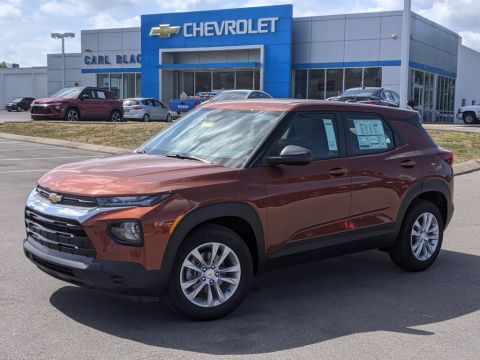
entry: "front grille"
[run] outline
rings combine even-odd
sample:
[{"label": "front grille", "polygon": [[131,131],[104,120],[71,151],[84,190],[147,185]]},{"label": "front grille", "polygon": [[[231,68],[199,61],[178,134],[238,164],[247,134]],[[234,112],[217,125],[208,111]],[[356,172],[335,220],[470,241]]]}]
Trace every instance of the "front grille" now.
[{"label": "front grille", "polygon": [[94,257],[96,253],[95,249],[85,232],[81,224],[73,220],[61,218],[43,214],[28,208],[25,211],[25,218],[27,234],[32,239],[40,244],[52,249],[67,253],[72,254],[90,257]]},{"label": "front grille", "polygon": [[64,205],[72,206],[81,207],[93,208],[98,206],[97,202],[95,198],[76,196],[60,194],[53,192],[39,186],[38,185],[37,191],[41,196],[49,200],[50,195],[54,194],[60,196],[58,201],[56,203]]},{"label": "front grille", "polygon": [[34,105],[33,107],[32,105],[31,112],[33,114],[49,114],[51,113],[51,109],[48,107],[44,106],[40,106]]},{"label": "front grille", "polygon": [[62,274],[70,276],[75,276],[73,270],[70,268],[48,262],[39,258],[34,255],[30,254],[29,256],[32,261],[36,264],[49,270]]}]

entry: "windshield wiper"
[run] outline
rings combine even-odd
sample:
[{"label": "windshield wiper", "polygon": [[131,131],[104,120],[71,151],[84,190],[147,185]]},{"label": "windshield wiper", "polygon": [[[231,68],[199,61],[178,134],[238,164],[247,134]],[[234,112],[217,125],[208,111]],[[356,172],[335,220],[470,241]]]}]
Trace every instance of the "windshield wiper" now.
[{"label": "windshield wiper", "polygon": [[210,164],[212,164],[213,163],[209,161],[199,157],[192,155],[183,154],[179,153],[170,153],[163,156],[167,157],[181,159],[183,159],[199,161]]}]

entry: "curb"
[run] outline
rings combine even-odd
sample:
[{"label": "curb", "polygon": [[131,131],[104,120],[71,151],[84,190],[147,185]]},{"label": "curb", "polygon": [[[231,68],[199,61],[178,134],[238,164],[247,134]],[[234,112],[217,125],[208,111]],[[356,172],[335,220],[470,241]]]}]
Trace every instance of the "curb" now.
[{"label": "curb", "polygon": [[[64,140],[53,139],[36,137],[19,135],[4,133],[0,133],[0,138],[31,142],[57,146],[101,152],[111,154],[118,154],[131,152],[131,150],[116,147],[88,144]],[[457,176],[480,170],[480,159],[472,160],[462,163],[453,165],[454,175]]]},{"label": "curb", "polygon": [[4,133],[0,133],[0,138],[23,141],[45,144],[50,145],[59,146],[77,149],[87,150],[101,152],[111,154],[118,154],[131,152],[133,150],[122,148],[82,143],[64,140],[44,138],[38,137],[19,135]]}]

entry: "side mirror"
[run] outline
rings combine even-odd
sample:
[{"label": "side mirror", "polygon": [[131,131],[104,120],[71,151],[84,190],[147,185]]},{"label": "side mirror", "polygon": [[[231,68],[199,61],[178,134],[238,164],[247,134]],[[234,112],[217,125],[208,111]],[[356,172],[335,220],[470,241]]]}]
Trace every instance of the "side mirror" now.
[{"label": "side mirror", "polygon": [[85,99],[89,99],[91,97],[87,94],[82,94],[80,98],[81,100]]},{"label": "side mirror", "polygon": [[270,166],[274,166],[283,164],[296,166],[307,165],[312,161],[312,155],[311,151],[303,147],[298,146],[294,145],[287,145],[281,152],[279,156],[273,156],[265,158],[266,164]]}]

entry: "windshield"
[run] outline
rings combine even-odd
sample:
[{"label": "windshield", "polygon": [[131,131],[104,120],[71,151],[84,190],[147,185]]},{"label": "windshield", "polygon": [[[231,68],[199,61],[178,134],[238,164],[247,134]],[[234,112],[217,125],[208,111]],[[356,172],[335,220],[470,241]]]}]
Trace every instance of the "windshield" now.
[{"label": "windshield", "polygon": [[231,100],[235,100],[246,99],[248,95],[248,91],[229,91],[227,92],[223,92],[213,98],[212,101]]},{"label": "windshield", "polygon": [[14,99],[10,102],[19,102],[23,99],[21,98],[17,98],[15,99]]},{"label": "windshield", "polygon": [[141,151],[148,154],[176,156],[180,158],[195,157],[210,162],[230,167],[239,167],[243,165],[255,148],[283,116],[283,112],[273,111],[249,110],[215,109],[197,109],[190,113],[156,136],[143,146]]},{"label": "windshield", "polygon": [[71,87],[73,88],[65,88],[59,91],[51,96],[53,98],[61,98],[72,99],[77,98],[80,94],[82,92],[83,88],[75,87]]},{"label": "windshield", "polygon": [[374,93],[379,89],[365,88],[352,88],[354,89],[349,89],[344,91],[341,95],[341,97],[347,97],[351,96],[362,97],[370,97],[374,95]]}]

